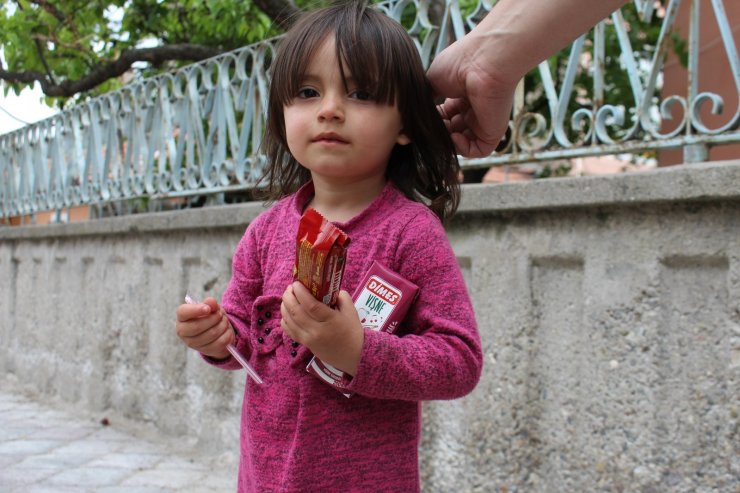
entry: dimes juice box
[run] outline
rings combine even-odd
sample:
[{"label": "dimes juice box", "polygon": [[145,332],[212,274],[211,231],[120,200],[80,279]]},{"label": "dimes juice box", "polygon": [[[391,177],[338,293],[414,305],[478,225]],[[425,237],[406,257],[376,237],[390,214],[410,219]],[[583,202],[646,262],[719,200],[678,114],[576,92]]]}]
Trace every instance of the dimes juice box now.
[{"label": "dimes juice box", "polygon": [[[418,294],[418,287],[376,261],[375,260],[356,289],[352,297],[364,329],[393,333],[403,319]],[[307,367],[307,371],[341,392],[347,397],[351,397],[352,393],[347,393],[346,388],[352,380],[350,376],[313,356]]]}]

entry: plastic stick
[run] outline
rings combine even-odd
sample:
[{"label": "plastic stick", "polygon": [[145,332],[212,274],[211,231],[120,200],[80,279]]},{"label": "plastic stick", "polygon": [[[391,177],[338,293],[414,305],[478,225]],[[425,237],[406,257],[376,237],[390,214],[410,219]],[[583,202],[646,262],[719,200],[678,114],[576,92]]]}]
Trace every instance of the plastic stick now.
[{"label": "plastic stick", "polygon": [[[228,344],[227,349],[229,352],[246,371],[249,376],[258,384],[262,384],[263,381],[253,368],[249,364],[239,352],[236,347],[232,344]],[[189,304],[197,304],[198,302],[192,298],[189,294],[185,294],[185,302]]]}]

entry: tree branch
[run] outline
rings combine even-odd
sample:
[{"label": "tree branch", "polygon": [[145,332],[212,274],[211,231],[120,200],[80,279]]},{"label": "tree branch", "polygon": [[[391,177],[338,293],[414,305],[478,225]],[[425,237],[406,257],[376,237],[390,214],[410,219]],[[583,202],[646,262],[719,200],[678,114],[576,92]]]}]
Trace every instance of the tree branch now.
[{"label": "tree branch", "polygon": [[109,79],[117,77],[128,71],[133,63],[142,61],[157,65],[169,60],[180,60],[197,61],[212,57],[222,53],[220,49],[201,45],[183,44],[175,44],[151,48],[133,49],[123,51],[117,60],[103,63],[94,68],[86,75],[76,80],[68,80],[57,84],[43,74],[35,71],[13,72],[7,71],[0,64],[0,78],[10,83],[32,84],[36,81],[40,83],[42,90],[46,96],[67,98],[92,89]]},{"label": "tree branch", "polygon": [[46,71],[48,77],[51,82],[54,83],[54,78],[51,70],[46,60],[43,49],[39,40],[38,39],[34,39],[35,44],[39,58]]},{"label": "tree branch", "polygon": [[[68,21],[64,13],[62,12],[54,6],[43,0],[32,0],[29,2],[38,5],[54,17],[63,25]],[[71,26],[73,32],[77,32],[73,25]]]},{"label": "tree branch", "polygon": [[[52,73],[48,64],[45,58],[43,49],[39,40],[38,39],[34,39],[36,50],[40,60],[46,71],[48,77],[51,82],[54,83],[54,79]],[[21,2],[16,2],[19,10],[24,11],[24,7]]]},{"label": "tree branch", "polygon": [[[80,34],[74,22],[67,17],[65,13],[60,10],[53,5],[44,0],[30,0],[30,2],[39,6],[59,21],[61,27],[66,27],[73,33],[73,37],[75,41],[73,46],[75,50],[79,51],[88,55],[89,56],[91,52],[90,48],[85,46],[82,42],[83,38]],[[50,30],[49,37],[55,44],[61,44],[58,38],[55,34],[55,30]]]},{"label": "tree branch", "polygon": [[292,0],[253,0],[253,3],[277,24],[282,30],[287,30],[295,20],[298,14],[299,14],[303,11],[295,5]]}]

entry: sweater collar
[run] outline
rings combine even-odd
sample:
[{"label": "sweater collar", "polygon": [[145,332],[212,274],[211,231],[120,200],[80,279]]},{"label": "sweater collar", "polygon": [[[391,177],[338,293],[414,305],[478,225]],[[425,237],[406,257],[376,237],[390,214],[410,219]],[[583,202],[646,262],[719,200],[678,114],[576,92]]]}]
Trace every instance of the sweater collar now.
[{"label": "sweater collar", "polygon": [[[403,195],[389,179],[380,194],[361,212],[349,220],[341,223],[334,222],[334,224],[347,233],[360,228],[370,219],[374,220],[379,215],[384,215],[396,208],[396,204]],[[314,185],[311,180],[305,184],[294,194],[291,208],[298,217],[302,216],[306,206],[314,194]]]}]

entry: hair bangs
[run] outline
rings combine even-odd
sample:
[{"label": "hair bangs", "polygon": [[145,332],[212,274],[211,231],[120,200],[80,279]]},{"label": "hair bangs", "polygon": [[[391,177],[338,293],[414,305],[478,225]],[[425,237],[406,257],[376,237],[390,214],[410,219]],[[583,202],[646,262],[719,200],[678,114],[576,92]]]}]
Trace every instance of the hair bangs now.
[{"label": "hair bangs", "polygon": [[408,52],[417,48],[408,42],[408,35],[402,27],[382,14],[361,3],[352,3],[325,9],[319,13],[310,14],[301,19],[281,42],[280,49],[282,53],[277,64],[273,67],[272,90],[281,105],[290,104],[298,90],[313,55],[321,46],[328,36],[334,36],[337,58],[345,87],[348,88],[348,77],[359,88],[370,93],[377,102],[385,104],[396,104],[398,88],[404,93],[404,83],[408,84],[408,75],[404,69],[409,62],[409,57],[417,54]]},{"label": "hair bangs", "polygon": [[327,37],[335,29],[331,21],[324,17],[315,18],[313,23],[302,22],[281,41],[279,49],[281,53],[272,69],[271,90],[276,102],[282,106],[290,104],[295,97],[305,76],[309,64],[314,54],[321,46]]},{"label": "hair bangs", "polygon": [[[389,42],[390,32],[385,22],[378,23],[362,22],[358,19],[356,23],[348,23],[338,24],[334,33],[338,59],[345,83],[348,76],[352,78],[357,87],[370,93],[376,102],[391,105],[396,102],[396,89],[402,82],[397,69],[402,62],[393,47],[397,45],[396,41]],[[366,8],[360,15],[365,16],[383,16],[381,14]]]}]

